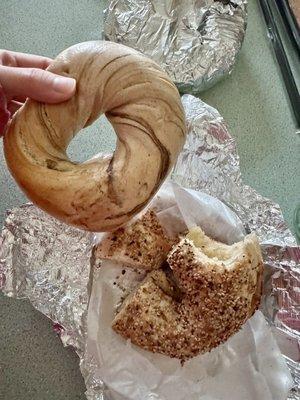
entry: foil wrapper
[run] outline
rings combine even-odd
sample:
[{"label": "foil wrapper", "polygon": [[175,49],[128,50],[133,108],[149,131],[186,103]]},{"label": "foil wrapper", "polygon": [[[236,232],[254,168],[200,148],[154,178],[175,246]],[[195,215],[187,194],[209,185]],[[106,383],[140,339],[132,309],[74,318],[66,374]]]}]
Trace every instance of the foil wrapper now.
[{"label": "foil wrapper", "polygon": [[246,0],[202,0],[198,1],[192,0],[175,1],[171,0],[111,0],[105,12],[104,35],[105,39],[126,45],[140,51],[158,63],[169,75],[176,84],[180,92],[195,94],[209,88],[222,78],[231,72],[235,63],[245,35],[247,14],[246,5]]},{"label": "foil wrapper", "polygon": [[[172,174],[172,179],[180,185],[204,192],[221,200],[238,216],[247,232],[253,231],[257,233],[263,250],[265,266],[264,288],[261,309],[271,328],[294,379],[294,386],[290,393],[289,400],[299,399],[300,395],[299,341],[300,323],[299,307],[300,293],[300,250],[286,224],[278,205],[260,195],[254,190],[242,182],[235,143],[228,131],[225,121],[217,111],[193,96],[185,95],[182,99],[187,117],[189,136]],[[88,303],[93,276],[97,276],[99,269],[93,257],[93,235],[68,226],[50,217],[31,204],[9,210],[0,239],[0,287],[6,295],[21,298],[28,298],[36,309],[48,316],[54,323],[55,330],[59,332],[64,345],[73,345],[80,358],[80,365],[87,387],[86,395],[89,400],[109,400],[109,394],[104,385],[95,360],[85,357]]]},{"label": "foil wrapper", "polygon": [[87,308],[89,296],[89,286],[92,257],[93,235],[66,225],[49,216],[31,204],[25,205],[8,211],[7,216],[0,239],[0,287],[7,296],[19,298],[28,298],[34,307],[44,314],[54,322],[54,331],[60,335],[64,345],[72,345],[79,353],[83,352],[85,341]]}]

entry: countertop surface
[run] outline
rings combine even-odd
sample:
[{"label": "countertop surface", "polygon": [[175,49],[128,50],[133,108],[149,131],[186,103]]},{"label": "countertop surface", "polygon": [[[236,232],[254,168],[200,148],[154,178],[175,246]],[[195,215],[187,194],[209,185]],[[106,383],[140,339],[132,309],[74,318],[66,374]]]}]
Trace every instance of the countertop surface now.
[{"label": "countertop surface", "polygon": [[[280,205],[286,220],[292,229],[293,212],[300,199],[300,139],[295,127],[282,80],[267,39],[265,27],[256,1],[249,1],[248,27],[245,41],[236,66],[231,76],[227,78],[208,91],[200,95],[201,99],[218,109],[227,122],[231,133],[237,142],[244,182],[253,187],[261,194],[274,200]],[[10,299],[0,294],[0,398],[7,400],[66,400],[85,399],[85,386],[79,370],[78,359],[72,349],[64,348],[53,332],[51,324],[45,317],[33,309],[29,302]],[[103,18],[102,14],[105,2],[98,0],[54,0],[50,1],[30,0],[21,2],[16,0],[7,0],[0,5],[0,48],[43,55],[53,57],[67,47],[78,42],[101,38]],[[115,140],[112,129],[103,117],[75,139],[69,150],[70,157],[79,161],[87,159],[96,152],[112,150]],[[1,145],[0,148],[0,223],[2,224],[7,209],[26,201],[7,171]]]}]

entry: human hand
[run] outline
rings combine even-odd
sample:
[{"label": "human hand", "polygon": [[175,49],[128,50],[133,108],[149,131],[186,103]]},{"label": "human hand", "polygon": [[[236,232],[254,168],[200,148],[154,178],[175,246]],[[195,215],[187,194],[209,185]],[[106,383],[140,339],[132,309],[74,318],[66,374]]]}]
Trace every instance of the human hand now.
[{"label": "human hand", "polygon": [[68,78],[57,75],[45,70],[52,61],[50,58],[4,50],[0,50],[0,136],[3,134],[11,116],[22,106],[27,97],[46,103],[59,103],[67,100],[74,94],[76,86],[76,82],[73,78]]}]

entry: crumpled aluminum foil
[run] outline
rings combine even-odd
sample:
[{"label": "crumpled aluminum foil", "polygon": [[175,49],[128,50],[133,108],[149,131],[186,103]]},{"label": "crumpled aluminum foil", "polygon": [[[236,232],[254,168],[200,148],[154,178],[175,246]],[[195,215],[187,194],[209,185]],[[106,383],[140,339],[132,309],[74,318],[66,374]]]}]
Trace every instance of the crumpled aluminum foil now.
[{"label": "crumpled aluminum foil", "polygon": [[231,72],[235,63],[245,35],[247,14],[246,5],[246,0],[151,0],[111,0],[104,16],[104,38],[111,41],[121,43],[140,51],[158,63],[169,75],[176,84],[180,92],[196,94],[211,87],[225,75]]},{"label": "crumpled aluminum foil", "polygon": [[8,211],[0,239],[0,287],[7,296],[21,298],[28,298],[35,308],[44,314],[54,322],[54,330],[60,335],[64,345],[71,345],[80,352],[84,350],[86,327],[86,319],[89,294],[89,287],[92,257],[93,235],[66,225],[49,216],[31,204],[27,204]]},{"label": "crumpled aluminum foil", "polygon": [[[230,207],[239,217],[248,231],[256,231],[263,249],[265,264],[265,280],[261,309],[273,328],[273,332],[294,378],[295,385],[290,394],[289,400],[298,400],[300,396],[299,340],[300,336],[300,250],[286,224],[278,205],[258,194],[255,190],[243,184],[240,173],[239,162],[235,144],[228,131],[225,121],[216,110],[193,96],[185,95],[182,99],[186,114],[189,133],[187,141],[175,167],[172,176],[175,181],[185,186],[205,192],[220,199]],[[25,205],[9,211],[0,239],[0,287],[6,295],[21,298],[27,297],[36,308],[54,321],[55,330],[60,332],[63,343],[74,347],[80,358],[80,364],[87,388],[86,396],[90,400],[109,400],[101,377],[96,374],[97,368],[92,359],[84,359],[87,308],[92,277],[98,270],[92,255],[93,235],[65,225],[49,216],[32,205]]]}]

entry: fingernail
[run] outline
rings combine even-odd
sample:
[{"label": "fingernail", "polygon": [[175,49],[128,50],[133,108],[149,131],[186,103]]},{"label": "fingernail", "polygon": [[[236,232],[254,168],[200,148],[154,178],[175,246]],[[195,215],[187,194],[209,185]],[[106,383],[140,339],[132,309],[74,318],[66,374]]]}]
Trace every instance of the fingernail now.
[{"label": "fingernail", "polygon": [[56,92],[63,93],[71,93],[75,90],[76,84],[76,80],[72,78],[68,78],[59,76],[57,78],[56,76],[53,82],[53,87]]}]

